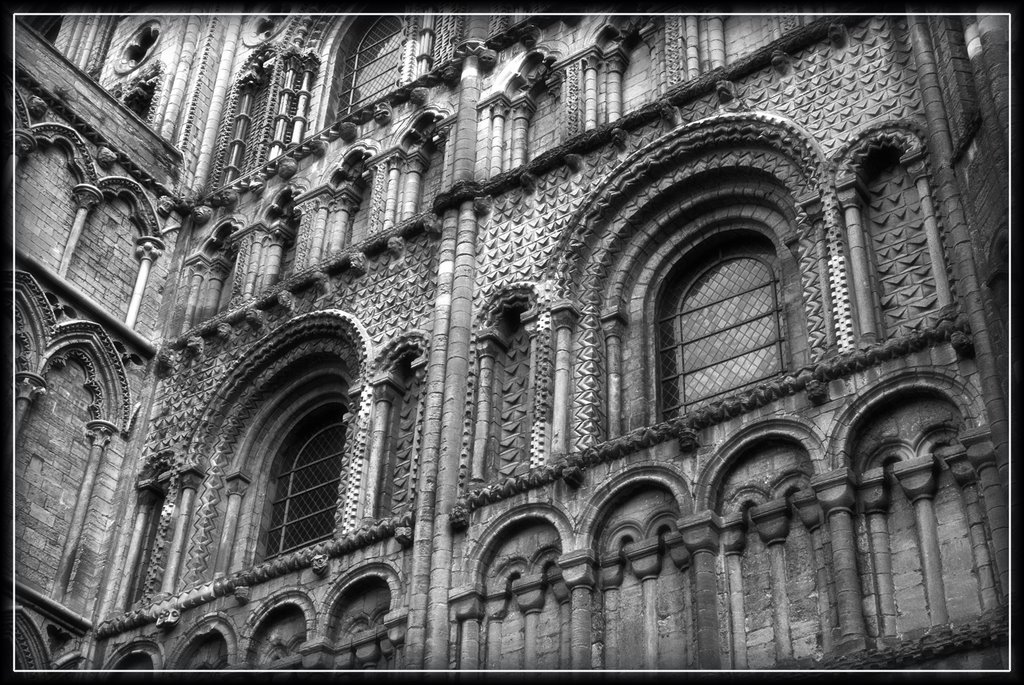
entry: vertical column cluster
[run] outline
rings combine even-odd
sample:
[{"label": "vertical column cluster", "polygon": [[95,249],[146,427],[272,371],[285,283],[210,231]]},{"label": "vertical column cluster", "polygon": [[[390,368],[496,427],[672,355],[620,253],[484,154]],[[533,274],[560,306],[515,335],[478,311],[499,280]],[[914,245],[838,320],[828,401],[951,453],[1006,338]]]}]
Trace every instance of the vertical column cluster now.
[{"label": "vertical column cluster", "polygon": [[309,107],[311,91],[319,65],[319,59],[313,51],[302,52],[293,47],[290,51],[281,55],[284,68],[282,87],[279,92],[276,112],[274,116],[273,137],[268,159],[273,159],[282,153],[289,145],[300,143],[308,127]]},{"label": "vertical column cluster", "polygon": [[528,143],[530,122],[536,107],[535,99],[528,93],[520,93],[511,99],[504,93],[498,93],[479,105],[477,138],[480,152],[477,157],[477,176],[483,178],[492,178],[503,172],[517,167],[529,161]]}]

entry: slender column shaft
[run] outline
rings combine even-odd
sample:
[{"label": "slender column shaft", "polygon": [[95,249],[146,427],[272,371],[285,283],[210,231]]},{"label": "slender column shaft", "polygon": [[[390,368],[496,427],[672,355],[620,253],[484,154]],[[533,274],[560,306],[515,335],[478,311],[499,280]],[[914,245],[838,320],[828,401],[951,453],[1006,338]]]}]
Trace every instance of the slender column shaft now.
[{"label": "slender column shaft", "polygon": [[573,669],[591,669],[591,643],[592,615],[591,611],[592,595],[592,587],[588,585],[576,585],[571,591],[571,664]]},{"label": "slender column shaft", "polygon": [[692,552],[695,577],[695,597],[697,620],[697,639],[698,663],[701,668],[720,668],[720,659],[717,606],[717,588],[715,562],[715,555],[711,550],[701,549]]},{"label": "slender column shaft", "polygon": [[350,230],[352,222],[352,216],[355,210],[354,200],[349,199],[342,197],[338,206],[337,218],[333,224],[327,253],[323,258],[341,251],[344,246],[350,241]]},{"label": "slender column shaft", "polygon": [[200,268],[200,264],[194,264],[187,302],[185,311],[184,324],[185,329],[189,328],[197,323],[200,318],[197,309],[203,290],[204,275]]},{"label": "slender column shaft", "polygon": [[471,617],[461,622],[460,627],[461,634],[460,645],[460,668],[464,670],[470,670],[479,668],[480,634],[480,618]]},{"label": "slender column shaft", "polygon": [[722,18],[717,16],[708,16],[707,23],[710,65],[712,69],[716,69],[725,65],[725,59],[726,55],[725,50],[724,27]]},{"label": "slender column shaft", "polygon": [[72,190],[77,207],[71,230],[58,267],[58,275],[66,276],[73,255],[79,239],[82,233],[89,213],[102,199],[102,193],[98,188],[85,184],[79,184]]},{"label": "slender column shaft", "polygon": [[936,489],[933,458],[931,454],[893,465],[893,473],[914,508],[915,521],[918,538],[922,572],[930,619],[932,626],[947,624],[949,619],[939,551],[937,525],[934,510],[933,499]]},{"label": "slender column shaft", "polygon": [[223,529],[216,561],[216,572],[226,574],[236,570],[240,560],[235,548],[237,543],[236,537],[241,505],[247,486],[250,481],[248,476],[241,472],[235,472],[226,479],[227,503]]},{"label": "slender column shaft", "polygon": [[199,24],[205,19],[194,15],[188,19],[183,43],[178,58],[169,63],[177,66],[161,118],[162,122],[159,134],[166,139],[171,140],[176,127],[179,113],[186,94],[186,82],[190,73],[193,59],[195,53]]},{"label": "slender column shaft", "polygon": [[173,593],[176,587],[180,562],[182,555],[185,540],[185,536],[192,513],[196,491],[199,484],[182,480],[180,506],[176,511],[174,532],[167,556],[161,589],[162,593]]},{"label": "slender column shaft", "polygon": [[281,267],[283,248],[284,234],[279,230],[275,230],[272,234],[269,242],[264,249],[264,257],[265,265],[263,271],[262,278],[259,290],[263,290],[273,285],[277,282]]},{"label": "slender column shaft", "polygon": [[136,256],[140,261],[140,265],[128,310],[125,319],[125,326],[133,328],[137,320],[152,264],[162,253],[163,243],[152,236],[139,239],[136,249]]},{"label": "slender column shaft", "polygon": [[493,346],[497,343],[488,340],[484,345],[481,351],[479,370],[479,381],[477,405],[477,415],[475,427],[473,459],[471,474],[471,480],[476,483],[482,483],[484,479],[488,444],[490,440],[492,407],[493,399],[493,378],[495,350]]},{"label": "slender column shaft", "polygon": [[307,109],[309,104],[311,84],[315,74],[307,68],[303,73],[300,89],[297,94],[295,114],[292,126],[290,141],[292,143],[297,143],[301,141],[304,135],[307,121]]},{"label": "slender column shaft", "polygon": [[657,596],[657,577],[648,577],[642,580],[643,613],[644,619],[644,645],[645,667],[649,669],[656,669],[658,657],[658,631],[656,606]]},{"label": "slender column shaft", "polygon": [[138,575],[143,570],[140,569],[143,538],[148,527],[155,502],[153,491],[146,490],[139,493],[133,529],[129,544],[126,558],[128,566],[124,575],[113,606],[118,610],[127,610],[128,594],[131,589],[133,575]]},{"label": "slender column shaft", "polygon": [[419,205],[421,181],[424,168],[424,164],[417,160],[410,160],[407,166],[404,187],[402,208],[400,216],[401,220],[407,219],[415,215]]},{"label": "slender column shaft", "polygon": [[211,268],[208,279],[205,284],[204,300],[202,308],[204,318],[214,316],[217,312],[222,290],[224,280],[226,276],[225,266],[220,268]]},{"label": "slender column shaft", "polygon": [[576,316],[575,309],[567,303],[553,311],[555,327],[556,347],[555,357],[552,430],[552,439],[550,453],[552,459],[565,454],[569,448],[569,421],[571,400],[570,391],[572,331]]},{"label": "slender column shaft", "polygon": [[966,517],[975,570],[978,581],[978,594],[982,610],[995,609],[999,603],[992,561],[987,538],[983,513],[980,505],[976,473],[967,459],[966,450],[950,447],[939,449],[936,454],[942,455],[949,467],[950,472],[960,488],[961,500]]},{"label": "slender column shaft", "polygon": [[45,379],[33,373],[27,372],[18,372],[16,376],[15,388],[16,392],[15,409],[15,435],[19,435],[29,408],[37,397],[47,392]]},{"label": "slender column shaft", "polygon": [[394,226],[397,207],[397,202],[399,189],[400,171],[396,160],[392,160],[388,166],[388,176],[385,206],[385,214],[383,224],[383,229],[386,230]]},{"label": "slender column shaft", "polygon": [[96,481],[105,457],[107,446],[117,430],[113,424],[102,420],[94,420],[86,423],[86,434],[90,445],[85,467],[69,526],[68,534],[60,557],[61,561],[59,571],[57,575],[58,583],[63,583],[60,596],[67,596],[74,584],[75,569],[79,555],[78,551],[81,536],[86,524],[88,509],[91,502]]},{"label": "slender column shaft", "polygon": [[871,273],[861,220],[861,211],[856,199],[841,196],[844,206],[844,216],[847,232],[847,238],[852,276],[856,315],[862,341],[869,344],[874,342],[879,337],[875,321],[874,302],[871,283]]},{"label": "slender column shaft", "polygon": [[608,388],[607,405],[608,437],[613,439],[622,435],[622,411],[621,407],[622,373],[621,325],[615,320],[606,320],[602,322],[605,326],[605,339],[607,358]]},{"label": "slender column shaft", "polygon": [[916,184],[924,220],[924,227],[931,266],[931,270],[936,287],[937,301],[936,306],[941,308],[950,305],[953,301],[946,266],[944,249],[936,220],[934,206],[927,177],[923,173],[916,178]]},{"label": "slender column shaft", "polygon": [[745,618],[742,571],[742,553],[732,553],[726,555],[725,560],[729,586],[730,615],[731,623],[731,645],[732,667],[736,669],[745,669],[747,665]]},{"label": "slender column shaft", "polygon": [[585,115],[584,126],[584,130],[591,130],[597,126],[598,98],[597,78],[598,74],[597,63],[595,59],[591,58],[586,60],[584,68],[584,111]]},{"label": "slender column shaft", "polygon": [[871,554],[875,576],[876,590],[878,594],[879,624],[879,635],[883,637],[891,637],[896,635],[896,615],[894,583],[892,573],[892,562],[886,513],[875,511],[865,514],[870,542]]},{"label": "slender column shaft", "polygon": [[828,522],[832,543],[835,572],[836,598],[839,614],[839,626],[843,637],[854,636],[862,638],[865,634],[858,575],[856,565],[856,554],[851,512],[845,509],[833,509],[828,516]]},{"label": "slender column shaft", "polygon": [[374,406],[372,427],[370,437],[369,452],[364,484],[364,499],[362,515],[364,520],[376,517],[381,505],[381,496],[383,468],[394,395],[392,382],[386,378],[377,380],[375,389],[376,399]]},{"label": "slender column shaft", "polygon": [[263,249],[263,242],[254,238],[253,237],[252,241],[248,264],[246,265],[245,280],[242,296],[245,299],[253,296],[256,288],[257,280],[260,274],[261,261]]},{"label": "slender column shaft", "polygon": [[513,111],[512,148],[511,168],[515,168],[525,163],[528,158],[527,154],[528,134],[530,115],[528,111],[522,107],[516,107]]},{"label": "slender column shaft", "polygon": [[699,76],[700,72],[699,36],[698,31],[698,17],[690,15],[685,17],[686,49],[686,71],[687,79],[693,79]]},{"label": "slender column shaft", "polygon": [[540,610],[530,610],[524,616],[524,668],[533,669],[538,668],[537,661],[537,632]]},{"label": "slender column shaft", "polygon": [[612,123],[621,118],[623,105],[622,100],[622,74],[625,67],[625,57],[620,55],[613,55],[606,62],[607,67],[606,74],[606,86],[607,112],[606,123]]},{"label": "slender column shaft", "polygon": [[194,176],[194,183],[199,186],[206,181],[215,148],[216,137],[220,129],[225,96],[231,77],[231,69],[242,18],[238,16],[226,16],[224,24],[224,42],[218,65],[216,78],[210,102],[206,125],[204,129]]},{"label": "slender column shaft", "polygon": [[502,172],[502,160],[504,136],[505,110],[499,106],[492,107],[491,117],[492,119],[490,161],[489,176],[492,178],[498,175]]}]

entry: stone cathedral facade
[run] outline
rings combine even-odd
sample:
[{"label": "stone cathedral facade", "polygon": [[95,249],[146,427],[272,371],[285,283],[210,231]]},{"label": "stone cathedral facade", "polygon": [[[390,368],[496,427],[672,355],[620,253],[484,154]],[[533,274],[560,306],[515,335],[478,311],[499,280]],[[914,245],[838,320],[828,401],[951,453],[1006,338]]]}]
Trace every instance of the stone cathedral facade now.
[{"label": "stone cathedral facade", "polygon": [[10,293],[14,544],[11,634],[18,669],[675,669],[1006,668],[1008,661],[1008,167],[1008,15],[842,15],[811,7],[765,15],[565,13],[537,2],[524,6],[400,8],[393,14],[278,14],[257,5],[241,13],[16,15],[7,105],[15,143],[4,188],[14,219]]}]

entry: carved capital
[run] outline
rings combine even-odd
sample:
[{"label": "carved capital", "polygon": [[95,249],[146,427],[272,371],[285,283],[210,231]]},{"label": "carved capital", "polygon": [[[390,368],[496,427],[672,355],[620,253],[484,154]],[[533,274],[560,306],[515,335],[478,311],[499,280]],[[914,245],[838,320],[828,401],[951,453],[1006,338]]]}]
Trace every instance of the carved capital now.
[{"label": "carved capital", "polygon": [[677,526],[683,538],[683,543],[691,554],[703,551],[717,553],[719,545],[719,534],[721,527],[721,522],[719,517],[708,509],[679,519]]},{"label": "carved capital", "polygon": [[720,534],[720,538],[723,550],[725,555],[731,555],[742,554],[745,548],[746,542],[746,524],[742,513],[735,513],[722,518],[722,528]]},{"label": "carved capital", "polygon": [[249,476],[245,473],[241,471],[237,471],[225,477],[226,491],[229,496],[236,495],[240,497],[244,495],[247,488],[250,482]]},{"label": "carved capital", "polygon": [[32,133],[24,129],[15,129],[15,151],[18,158],[22,160],[27,158],[31,153],[37,149],[38,145],[36,138]]},{"label": "carved capital", "polygon": [[15,377],[16,381],[15,385],[16,395],[16,399],[33,402],[37,396],[45,395],[47,391],[45,379],[35,373],[27,372],[18,372]]},{"label": "carved capital", "polygon": [[967,448],[967,459],[979,474],[985,469],[996,464],[995,453],[995,449],[993,443],[988,440],[984,440],[970,444]]},{"label": "carved capital", "polygon": [[196,492],[203,481],[204,475],[199,469],[194,466],[190,466],[184,470],[179,474],[179,484],[182,489],[190,489]]},{"label": "carved capital", "polygon": [[546,598],[545,590],[545,577],[541,574],[533,574],[524,576],[512,582],[511,588],[520,611],[524,614],[541,612]]},{"label": "carved capital", "polygon": [[449,604],[452,609],[454,617],[459,621],[472,620],[479,620],[483,618],[483,599],[480,592],[474,587],[471,587],[453,591],[449,598]]},{"label": "carved capital", "polygon": [[844,177],[837,179],[836,186],[837,196],[840,207],[844,210],[850,208],[859,208],[865,196],[865,192],[862,185],[857,177],[851,174],[849,174]]},{"label": "carved capital", "polygon": [[935,462],[930,454],[910,460],[899,462],[893,465],[892,472],[897,481],[910,501],[915,502],[923,498],[929,499],[933,497],[936,491]]},{"label": "carved capital", "polygon": [[101,202],[102,198],[102,191],[98,188],[92,185],[83,183],[75,186],[72,188],[73,198],[77,209],[91,209]]},{"label": "carved capital", "polygon": [[642,581],[657,577],[660,573],[662,567],[661,542],[658,537],[651,537],[640,541],[628,544],[623,548],[623,552],[635,576]]},{"label": "carved capital", "polygon": [[552,320],[552,324],[555,329],[564,328],[572,329],[575,325],[579,318],[579,311],[569,300],[561,300],[552,304],[551,308]]},{"label": "carved capital", "polygon": [[144,236],[136,240],[135,257],[141,261],[144,260],[155,261],[158,257],[162,255],[165,245],[160,239],[153,236]]},{"label": "carved capital", "polygon": [[90,444],[104,449],[112,439],[113,435],[117,433],[117,429],[115,425],[105,420],[93,420],[86,423],[85,427],[86,437]]},{"label": "carved capital", "polygon": [[882,468],[878,467],[866,471],[861,474],[860,483],[857,492],[861,509],[866,513],[886,513],[889,505],[889,493],[885,474]]},{"label": "carved capital", "polygon": [[810,531],[817,529],[821,525],[823,518],[823,513],[815,493],[812,489],[808,488],[794,493],[791,499],[791,503],[798,517],[803,525]]},{"label": "carved capital", "polygon": [[961,443],[936,449],[934,453],[937,458],[942,460],[948,467],[954,479],[962,489],[977,480],[977,475],[968,458],[966,449]]},{"label": "carved capital", "polygon": [[785,499],[777,499],[751,508],[750,516],[756,527],[758,535],[766,545],[770,545],[784,542],[789,533],[790,513],[788,504]]},{"label": "carved capital", "polygon": [[593,587],[596,580],[595,565],[595,558],[590,550],[586,549],[561,554],[557,562],[562,571],[562,578],[567,586],[571,589],[578,586]]},{"label": "carved capital", "polygon": [[854,504],[854,486],[857,481],[856,476],[849,468],[841,468],[826,473],[817,475],[812,477],[810,483],[816,494],[818,501],[826,515],[843,510],[852,513],[852,508]]},{"label": "carved capital", "polygon": [[624,563],[619,553],[612,553],[601,557],[599,571],[600,584],[603,589],[616,588],[620,586],[623,580]]}]

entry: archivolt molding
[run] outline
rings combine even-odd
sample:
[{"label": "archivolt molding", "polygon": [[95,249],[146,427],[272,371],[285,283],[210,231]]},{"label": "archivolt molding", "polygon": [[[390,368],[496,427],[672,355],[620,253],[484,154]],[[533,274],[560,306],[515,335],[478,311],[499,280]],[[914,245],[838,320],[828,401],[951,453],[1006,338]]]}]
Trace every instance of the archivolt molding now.
[{"label": "archivolt molding", "polygon": [[[893,121],[886,121],[871,126],[854,135],[833,154],[832,159],[837,176],[843,178],[849,176],[859,177],[862,173],[865,160],[872,152],[885,149],[895,149],[903,156],[927,151],[927,135],[923,125],[912,118]],[[925,154],[926,164],[929,157]]]},{"label": "archivolt molding", "polygon": [[817,473],[828,471],[829,467],[823,463],[815,464],[809,455],[820,454],[826,438],[813,423],[793,414],[757,420],[740,428],[719,445],[713,456],[702,465],[695,480],[694,502],[695,512],[711,508],[714,493],[722,479],[734,465],[738,456],[760,443],[770,440],[782,441],[797,445],[805,451],[812,466],[817,466]]},{"label": "archivolt molding", "polygon": [[332,588],[320,604],[320,614],[327,617],[327,623],[324,627],[325,631],[330,631],[334,620],[334,614],[348,591],[356,584],[370,578],[377,578],[383,580],[387,586],[391,595],[391,605],[388,611],[392,611],[396,608],[396,603],[403,595],[402,573],[394,564],[387,560],[382,559],[359,565],[346,571],[334,584]]},{"label": "archivolt molding", "polygon": [[22,129],[28,129],[31,125],[31,118],[29,110],[24,98],[19,89],[14,88],[14,104],[15,128]]},{"label": "archivolt molding", "polygon": [[664,489],[674,497],[680,515],[684,515],[693,511],[693,497],[691,493],[691,487],[686,478],[673,464],[649,462],[632,462],[627,470],[604,482],[599,486],[586,504],[584,512],[578,527],[583,546],[596,551],[604,526],[610,515],[614,513],[619,498],[640,490],[646,485]]},{"label": "archivolt molding", "polygon": [[38,628],[26,612],[19,607],[15,612],[14,623],[14,638],[16,654],[20,657],[21,665],[28,670],[41,670],[51,667],[49,651]]},{"label": "archivolt molding", "polygon": [[57,321],[53,308],[39,284],[31,274],[21,271],[15,271],[15,334],[24,351],[15,361],[17,370],[34,372],[40,368],[43,353]]},{"label": "archivolt molding", "polygon": [[378,353],[371,367],[372,372],[376,373],[391,370],[400,359],[410,354],[416,357],[421,357],[426,355],[429,349],[430,335],[425,331],[418,329],[413,329],[400,334],[385,344]]},{"label": "archivolt molding", "polygon": [[89,409],[93,419],[107,420],[116,425],[123,432],[127,432],[130,423],[132,407],[130,388],[124,366],[113,342],[102,326],[91,321],[75,320],[61,323],[53,327],[49,343],[43,354],[43,361],[39,374],[43,377],[50,368],[58,368],[72,358],[77,359],[85,367],[88,379],[87,386],[95,400]]},{"label": "archivolt molding", "polygon": [[167,660],[170,668],[187,668],[188,664],[182,663],[182,659],[198,639],[202,638],[213,632],[217,633],[223,638],[226,645],[229,662],[238,660],[238,640],[235,627],[228,615],[222,612],[217,612],[213,614],[205,614],[194,623],[184,630],[175,647],[170,653]]},{"label": "archivolt molding", "polygon": [[32,125],[30,131],[35,137],[37,141],[46,141],[47,143],[60,145],[72,155],[69,164],[79,183],[85,183],[97,185],[99,177],[94,159],[87,142],[77,131],[70,127],[62,124],[51,122]]},{"label": "archivolt molding", "polygon": [[306,622],[307,640],[313,637],[317,628],[317,615],[312,601],[306,593],[299,589],[294,587],[279,590],[262,600],[259,605],[246,619],[241,631],[240,641],[246,644],[242,657],[248,654],[254,636],[262,626],[269,615],[279,608],[290,605],[298,607],[303,614]]},{"label": "archivolt molding", "polygon": [[[558,279],[560,290],[569,290],[577,272],[584,270],[591,274],[604,258],[604,254],[595,254],[580,265],[595,242],[608,233],[615,215],[645,187],[666,176],[680,177],[680,168],[690,164],[703,153],[721,148],[764,150],[785,158],[800,175],[791,179],[781,179],[795,198],[815,197],[821,200],[826,217],[834,217],[836,204],[835,194],[829,183],[828,164],[816,142],[800,127],[785,118],[766,112],[726,113],[684,125],[629,155],[572,215],[553,252],[553,257],[547,268],[548,274]],[[759,168],[763,163],[756,154],[752,160]]]},{"label": "archivolt molding", "polygon": [[834,469],[852,465],[850,448],[862,423],[862,419],[881,405],[892,406],[899,401],[900,396],[926,395],[939,398],[949,403],[959,411],[964,422],[964,429],[983,427],[981,415],[984,406],[980,394],[972,383],[963,381],[953,373],[936,368],[915,367],[911,369],[900,369],[881,376],[869,391],[859,396],[832,420],[833,430],[827,439],[825,453],[830,462],[826,468]]},{"label": "archivolt molding", "polygon": [[147,655],[152,659],[154,670],[159,670],[163,668],[164,661],[162,647],[160,643],[154,640],[147,638],[138,638],[115,648],[110,654],[106,661],[104,668],[107,669],[117,668],[118,662],[134,653],[142,653]]},{"label": "archivolt molding", "polygon": [[475,540],[468,540],[465,553],[467,578],[476,580],[481,577],[493,560],[490,558],[500,546],[510,539],[506,534],[510,528],[514,528],[536,522],[550,525],[558,536],[562,551],[576,549],[574,527],[571,517],[560,505],[553,501],[544,503],[531,503],[516,507],[504,513],[486,527]]},{"label": "archivolt molding", "polygon": [[128,177],[118,176],[109,176],[96,181],[96,186],[105,194],[109,193],[118,197],[126,198],[134,209],[144,235],[158,236],[160,232],[159,225],[151,200],[141,185]]},{"label": "archivolt molding", "polygon": [[499,323],[502,314],[507,310],[513,308],[520,308],[524,311],[541,308],[550,302],[550,294],[544,284],[527,281],[519,281],[489,289],[482,294],[477,316],[477,330],[494,327]]}]

